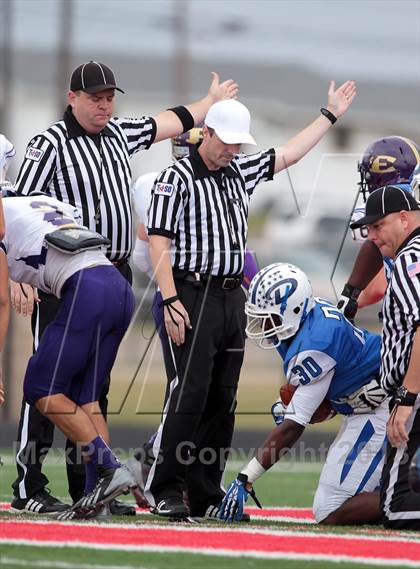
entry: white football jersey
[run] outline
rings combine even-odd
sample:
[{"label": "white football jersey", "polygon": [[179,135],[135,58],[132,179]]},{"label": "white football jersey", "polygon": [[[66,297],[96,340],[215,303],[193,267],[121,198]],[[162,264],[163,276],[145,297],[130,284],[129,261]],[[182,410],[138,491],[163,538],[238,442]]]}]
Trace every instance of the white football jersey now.
[{"label": "white football jersey", "polygon": [[137,178],[132,190],[133,203],[136,214],[140,223],[147,224],[148,212],[151,200],[152,191],[154,184],[159,172],[151,172]]},{"label": "white football jersey", "polygon": [[[45,235],[63,227],[77,225],[80,218],[77,208],[44,195],[4,198],[3,202],[6,226],[6,234],[0,246],[7,256],[10,278],[15,281],[30,284],[46,292],[52,292],[57,295],[62,284],[62,278],[57,285],[49,284],[45,281],[45,266],[47,254],[47,249],[44,240]],[[58,253],[63,258],[59,265],[66,264],[71,265],[74,273],[74,261],[69,259],[68,255]],[[98,251],[92,251],[94,256],[98,255]],[[64,278],[68,277],[67,269]],[[105,259],[104,255],[99,255]],[[53,268],[58,269],[58,265]]]},{"label": "white football jersey", "polygon": [[[365,203],[361,197],[358,201],[353,211],[350,223],[351,224],[358,221],[365,216]],[[367,238],[368,234],[366,226],[361,227],[356,229],[351,229],[352,237],[354,241],[361,245]]]},{"label": "white football jersey", "polygon": [[15,149],[12,143],[2,134],[0,134],[0,181],[3,180],[7,172],[8,167],[11,160],[14,157],[16,153]]}]

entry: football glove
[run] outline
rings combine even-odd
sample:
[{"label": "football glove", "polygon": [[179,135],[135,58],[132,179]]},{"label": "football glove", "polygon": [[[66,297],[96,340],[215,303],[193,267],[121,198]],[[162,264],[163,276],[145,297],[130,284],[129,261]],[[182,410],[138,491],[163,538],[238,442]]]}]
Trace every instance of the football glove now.
[{"label": "football glove", "polygon": [[230,484],[220,507],[218,515],[220,519],[226,522],[240,521],[244,510],[245,503],[250,495],[258,507],[263,508],[256,496],[251,484],[248,481],[247,475],[239,473],[236,479]]},{"label": "football glove", "polygon": [[276,425],[279,425],[284,421],[285,417],[285,411],[287,407],[288,406],[285,406],[281,399],[278,399],[271,407],[271,413],[273,417],[274,421]]},{"label": "football glove", "polygon": [[336,400],[337,403],[347,403],[352,409],[354,414],[364,414],[372,411],[378,407],[388,396],[388,395],[379,384],[377,379],[373,378],[370,382],[361,387],[355,392],[349,395]]},{"label": "football glove", "polygon": [[358,305],[357,300],[361,292],[361,290],[354,287],[346,283],[344,287],[339,300],[337,304],[337,308],[341,311],[348,320],[353,321],[356,315],[358,309]]}]

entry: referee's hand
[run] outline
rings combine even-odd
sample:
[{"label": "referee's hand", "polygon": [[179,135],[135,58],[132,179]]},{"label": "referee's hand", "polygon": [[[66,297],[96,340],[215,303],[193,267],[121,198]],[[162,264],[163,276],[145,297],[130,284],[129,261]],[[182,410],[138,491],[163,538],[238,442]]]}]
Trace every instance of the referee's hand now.
[{"label": "referee's hand", "polygon": [[11,303],[16,312],[24,316],[31,316],[33,313],[35,305],[40,302],[36,288],[34,288],[30,285],[22,283],[17,283],[11,280],[10,281],[10,291]]},{"label": "referee's hand", "polygon": [[390,445],[396,448],[407,444],[408,440],[408,436],[406,426],[408,420],[413,411],[413,407],[398,405],[391,413],[387,425],[387,435]]},{"label": "referee's hand", "polygon": [[165,326],[168,336],[178,347],[185,342],[185,328],[192,329],[188,313],[181,302],[178,300],[170,304],[164,306],[164,318]]}]

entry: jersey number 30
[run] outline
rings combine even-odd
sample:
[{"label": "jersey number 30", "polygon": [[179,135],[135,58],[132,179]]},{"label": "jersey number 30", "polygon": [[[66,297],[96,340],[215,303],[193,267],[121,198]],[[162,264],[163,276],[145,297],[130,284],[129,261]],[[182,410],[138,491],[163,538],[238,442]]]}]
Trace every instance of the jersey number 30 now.
[{"label": "jersey number 30", "polygon": [[292,373],[299,375],[299,380],[302,385],[306,385],[314,378],[318,377],[322,372],[322,368],[318,364],[312,357],[309,356],[302,360],[301,365],[297,365],[292,368]]}]

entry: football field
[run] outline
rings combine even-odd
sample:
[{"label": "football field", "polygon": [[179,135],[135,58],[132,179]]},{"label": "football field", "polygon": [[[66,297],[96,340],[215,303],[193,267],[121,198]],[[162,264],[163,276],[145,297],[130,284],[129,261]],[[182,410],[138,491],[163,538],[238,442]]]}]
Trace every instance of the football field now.
[{"label": "football field", "polygon": [[[129,518],[115,517],[104,521],[76,522],[57,522],[53,519],[42,516],[10,514],[10,485],[15,475],[12,455],[3,455],[4,465],[0,470],[0,544],[2,568],[100,569],[163,568],[254,568],[269,569],[281,566],[299,569],[308,567],[319,568],[353,568],[371,566],[420,567],[420,536],[414,532],[390,532],[374,526],[337,528],[324,528],[314,524],[310,507],[321,467],[320,463],[280,463],[255,485],[256,492],[263,505],[263,510],[259,511],[251,501],[248,510],[253,518],[250,524],[223,525],[218,522],[194,524],[166,522],[144,510],[138,510],[136,517]],[[51,481],[51,492],[65,500],[67,496],[63,463],[48,461],[45,470]],[[227,472],[226,483],[236,475],[240,465],[232,464]]]}]

